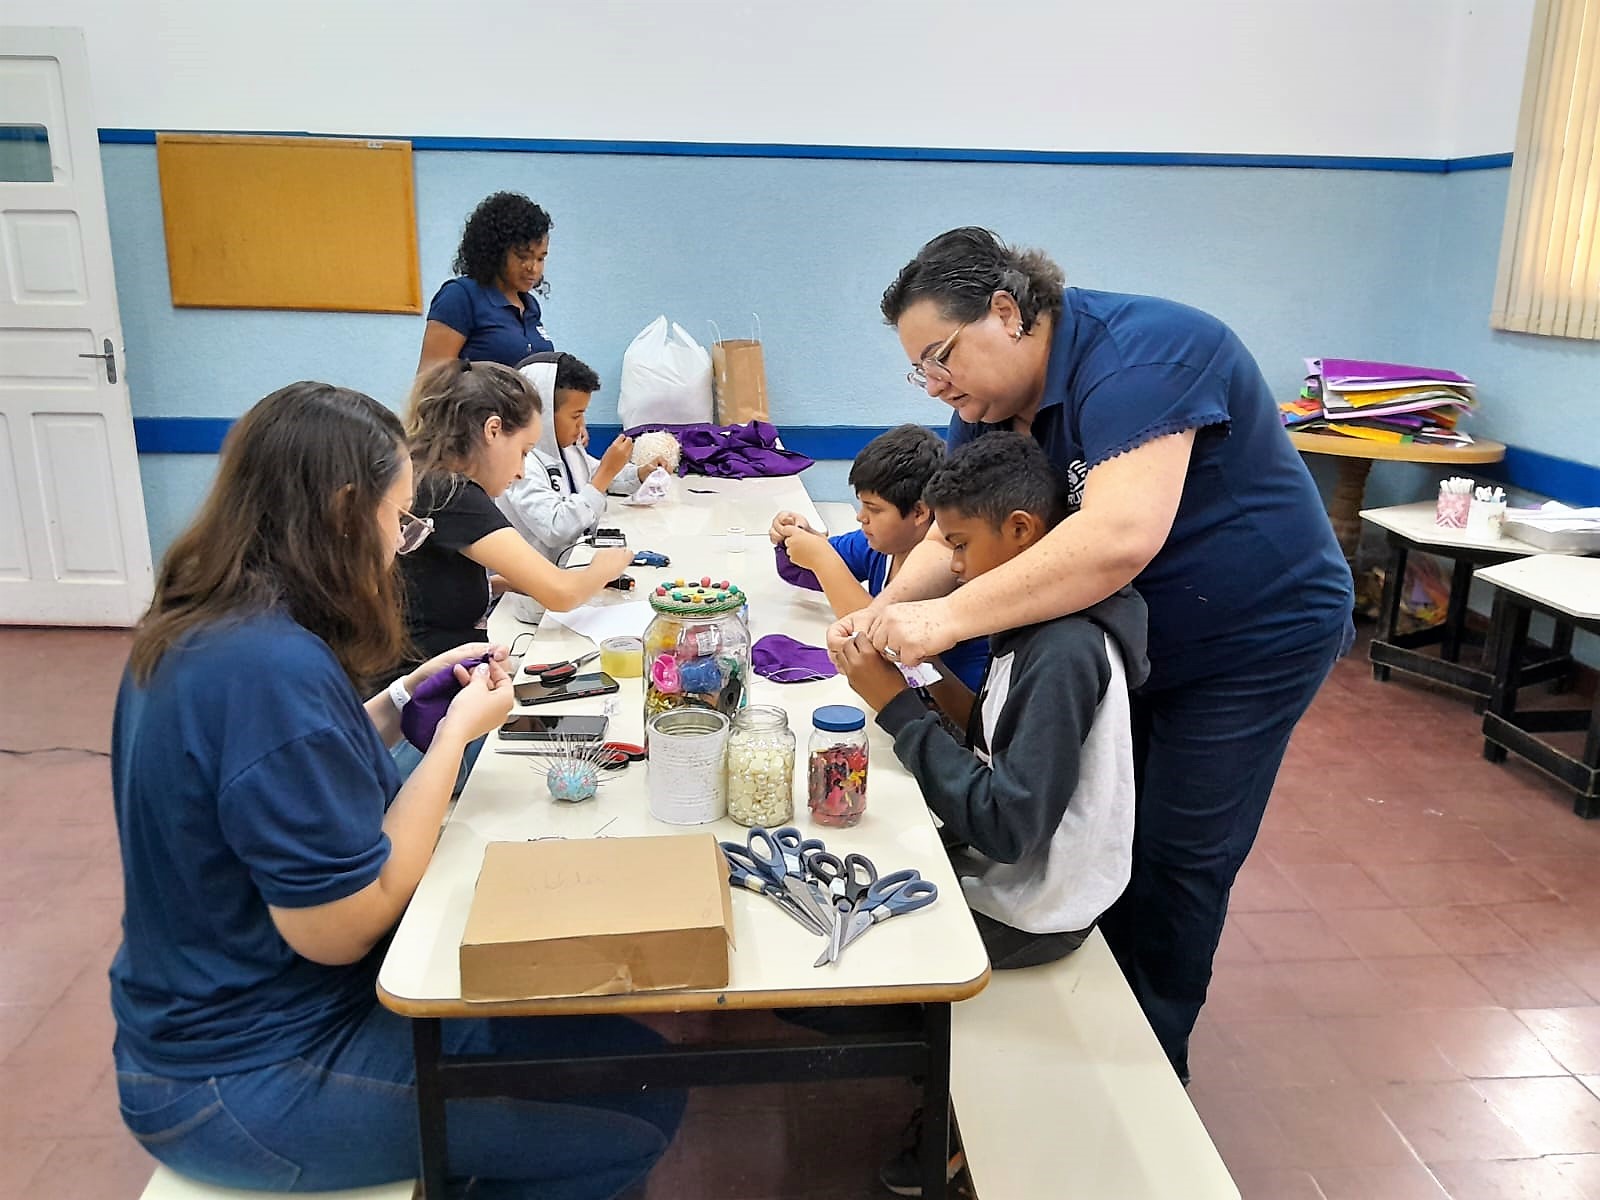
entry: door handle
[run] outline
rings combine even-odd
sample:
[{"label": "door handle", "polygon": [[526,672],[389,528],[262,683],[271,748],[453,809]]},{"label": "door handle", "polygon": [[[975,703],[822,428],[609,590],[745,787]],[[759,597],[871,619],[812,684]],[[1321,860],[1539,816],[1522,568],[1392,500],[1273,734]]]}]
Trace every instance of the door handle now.
[{"label": "door handle", "polygon": [[108,338],[103,340],[104,353],[81,353],[77,356],[81,359],[94,359],[104,361],[106,368],[107,382],[113,384],[117,382],[116,358],[112,341]]}]

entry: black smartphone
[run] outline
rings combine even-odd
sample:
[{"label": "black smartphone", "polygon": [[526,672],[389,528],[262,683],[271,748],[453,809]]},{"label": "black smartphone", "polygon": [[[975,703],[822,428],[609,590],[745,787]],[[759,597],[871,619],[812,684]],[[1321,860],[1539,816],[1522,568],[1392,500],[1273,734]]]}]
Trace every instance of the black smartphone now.
[{"label": "black smartphone", "polygon": [[564,682],[546,685],[534,680],[515,684],[513,690],[517,703],[530,705],[610,694],[619,691],[619,686],[613,678],[603,672],[578,675]]},{"label": "black smartphone", "polygon": [[500,730],[501,737],[508,740],[553,741],[564,738],[591,741],[602,740],[609,722],[606,716],[521,714],[510,717]]}]

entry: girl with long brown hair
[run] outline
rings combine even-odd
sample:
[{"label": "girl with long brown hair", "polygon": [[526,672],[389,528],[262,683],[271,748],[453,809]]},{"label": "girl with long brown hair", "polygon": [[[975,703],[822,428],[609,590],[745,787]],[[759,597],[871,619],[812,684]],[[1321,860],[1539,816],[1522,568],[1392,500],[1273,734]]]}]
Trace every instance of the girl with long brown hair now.
[{"label": "girl with long brown hair", "polygon": [[[428,537],[429,525],[413,515],[412,465],[398,418],[367,396],[324,384],[300,382],[269,395],[237,422],[224,447],[218,477],[197,519],[169,551],[118,696],[113,734],[113,786],[125,881],[124,939],[110,971],[123,1121],[152,1154],[179,1172],[207,1182],[276,1191],[350,1188],[410,1177],[417,1172],[414,1074],[409,1023],[378,1006],[374,989],[384,944],[427,866],[465,747],[501,723],[512,705],[502,647],[455,645],[363,703],[357,686],[406,653],[393,560]],[[451,1164],[480,1181],[478,1195],[523,1196],[559,1182],[561,1196],[608,1198],[644,1173],[664,1149],[682,1110],[676,1093],[654,1093],[568,1106],[501,1101],[461,1102],[472,1114],[452,1123]],[[654,1037],[630,1022],[447,1021],[446,1052],[513,1055],[653,1045]],[[429,675],[474,656],[490,659],[470,672],[454,666],[461,689],[404,786],[387,747],[398,739],[400,696]]]}]

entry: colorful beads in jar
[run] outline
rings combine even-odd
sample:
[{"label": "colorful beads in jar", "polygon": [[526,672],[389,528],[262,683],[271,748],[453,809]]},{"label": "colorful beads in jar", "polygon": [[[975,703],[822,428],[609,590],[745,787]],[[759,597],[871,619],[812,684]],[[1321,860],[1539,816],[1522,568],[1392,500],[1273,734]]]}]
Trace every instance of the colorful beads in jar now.
[{"label": "colorful beads in jar", "polygon": [[696,583],[679,580],[656,587],[648,597],[655,614],[644,636],[645,722],[660,713],[683,707],[709,708],[730,717],[745,705],[750,668],[750,636],[744,614],[747,598],[741,589],[725,580],[717,581],[708,576]]},{"label": "colorful beads in jar", "polygon": [[808,804],[812,819],[817,824],[833,827],[848,827],[856,825],[865,811],[868,764],[868,745],[865,730],[865,715],[860,709],[846,705],[830,705],[815,709],[808,751]]},{"label": "colorful beads in jar", "polygon": [[752,705],[735,714],[727,748],[727,816],[742,825],[775,828],[789,823],[793,817],[793,777],[797,740],[788,726],[786,711],[775,706]]}]

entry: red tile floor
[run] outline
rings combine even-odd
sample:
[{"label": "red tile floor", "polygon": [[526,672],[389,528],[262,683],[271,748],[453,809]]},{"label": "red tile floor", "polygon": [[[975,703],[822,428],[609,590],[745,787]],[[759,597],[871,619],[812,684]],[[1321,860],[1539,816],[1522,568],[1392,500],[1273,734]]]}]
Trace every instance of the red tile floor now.
[{"label": "red tile floor", "polygon": [[[1526,766],[1486,764],[1470,704],[1405,682],[1374,683],[1360,645],[1338,668],[1296,736],[1255,850],[1237,885],[1209,1003],[1193,1040],[1191,1097],[1248,1200],[1600,1200],[1600,824],[1577,820],[1562,792]],[[111,704],[129,640],[119,633],[0,630],[0,803],[11,822],[0,864],[0,1200],[133,1200],[152,1168],[116,1117],[104,970],[117,941],[120,879],[105,760]],[[649,1198],[878,1197],[873,1170],[911,1103],[907,1086],[889,1083],[697,1091],[682,1134],[645,1189]]]}]

